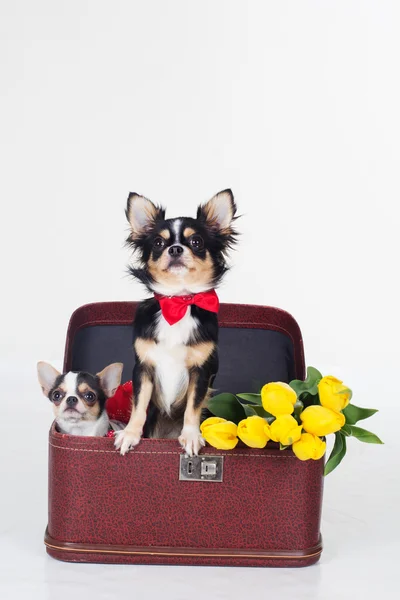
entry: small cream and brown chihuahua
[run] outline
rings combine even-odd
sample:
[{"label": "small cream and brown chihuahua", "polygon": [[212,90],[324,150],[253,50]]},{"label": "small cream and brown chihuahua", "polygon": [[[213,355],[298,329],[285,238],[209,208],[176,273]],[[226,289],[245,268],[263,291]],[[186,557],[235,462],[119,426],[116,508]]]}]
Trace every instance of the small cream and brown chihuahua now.
[{"label": "small cream and brown chihuahua", "polygon": [[105,409],[106,400],[113,395],[120,384],[123,367],[123,363],[113,363],[95,375],[84,372],[68,372],[63,374],[46,362],[39,362],[37,366],[38,377],[43,393],[52,402],[56,423],[60,432],[72,435],[87,436],[104,436],[111,430],[120,430],[124,425],[110,420]]}]

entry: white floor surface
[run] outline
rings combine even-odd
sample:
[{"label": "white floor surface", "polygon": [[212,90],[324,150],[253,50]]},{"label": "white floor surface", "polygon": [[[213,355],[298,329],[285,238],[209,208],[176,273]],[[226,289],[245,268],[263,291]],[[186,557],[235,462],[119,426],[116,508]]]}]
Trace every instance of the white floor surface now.
[{"label": "white floor surface", "polygon": [[384,438],[385,446],[373,446],[350,440],[348,455],[336,471],[326,478],[322,529],[324,549],[320,562],[312,567],[301,569],[276,569],[90,565],[58,562],[47,556],[42,542],[47,519],[47,432],[52,419],[49,403],[40,393],[33,365],[29,375],[7,373],[2,376],[2,427],[0,515],[0,599],[5,600],[54,600],[108,599],[126,597],[133,598],[186,600],[205,599],[217,600],[239,598],[247,600],[269,598],[280,600],[345,599],[400,598],[398,575],[396,569],[400,527],[400,493],[399,478],[400,446],[397,421],[390,412],[383,409],[364,425]]}]

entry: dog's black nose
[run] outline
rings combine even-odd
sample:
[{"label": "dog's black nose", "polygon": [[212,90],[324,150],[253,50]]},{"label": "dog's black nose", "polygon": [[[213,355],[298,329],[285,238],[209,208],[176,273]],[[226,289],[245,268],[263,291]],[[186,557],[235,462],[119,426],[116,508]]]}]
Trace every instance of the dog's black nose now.
[{"label": "dog's black nose", "polygon": [[66,402],[68,406],[72,407],[76,405],[78,401],[77,397],[71,396],[67,398]]},{"label": "dog's black nose", "polygon": [[171,256],[178,256],[183,253],[183,249],[182,247],[177,245],[174,245],[170,247],[168,251]]}]

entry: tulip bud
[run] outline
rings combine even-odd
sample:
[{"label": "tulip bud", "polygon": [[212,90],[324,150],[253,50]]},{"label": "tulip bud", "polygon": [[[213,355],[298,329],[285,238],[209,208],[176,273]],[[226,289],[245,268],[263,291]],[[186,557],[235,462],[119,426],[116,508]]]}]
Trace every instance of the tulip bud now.
[{"label": "tulip bud", "polygon": [[270,426],[270,436],[273,441],[279,442],[283,445],[290,445],[299,440],[301,436],[302,427],[298,425],[296,419],[290,415],[279,415],[276,419]]},{"label": "tulip bud", "polygon": [[303,424],[303,429],[307,432],[319,436],[325,436],[331,433],[333,433],[341,429],[345,423],[345,416],[341,413],[335,412],[329,409],[319,405],[313,405],[308,407],[300,414],[300,418]]},{"label": "tulip bud", "polygon": [[226,450],[231,450],[238,444],[237,431],[237,425],[234,423],[218,417],[210,417],[203,422],[200,427],[201,432],[204,438],[209,444],[217,449]]},{"label": "tulip bud", "polygon": [[318,437],[312,434],[308,433],[303,433],[300,439],[293,444],[292,449],[297,458],[303,461],[311,459],[316,460],[320,459],[324,455],[326,448],[326,443]]},{"label": "tulip bud", "polygon": [[334,411],[339,412],[343,410],[349,403],[352,395],[351,390],[344,385],[341,381],[331,376],[326,376],[321,379],[318,385],[318,390],[320,402],[321,405]]},{"label": "tulip bud", "polygon": [[297,394],[288,384],[280,382],[275,382],[273,383],[269,383],[264,386],[261,391],[261,396],[263,408],[272,415],[278,417],[276,416],[287,414],[292,414],[294,410],[294,405],[297,399]]},{"label": "tulip bud", "polygon": [[261,416],[251,416],[239,422],[238,426],[237,435],[246,445],[252,448],[264,448],[270,438],[267,433],[268,429],[266,427],[267,423]]}]

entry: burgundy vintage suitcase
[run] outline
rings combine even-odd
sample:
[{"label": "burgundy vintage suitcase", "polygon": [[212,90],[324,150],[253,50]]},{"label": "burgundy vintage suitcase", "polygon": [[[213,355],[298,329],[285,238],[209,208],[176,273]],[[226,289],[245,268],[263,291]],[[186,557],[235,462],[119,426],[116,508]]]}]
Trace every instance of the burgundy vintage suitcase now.
[{"label": "burgundy vintage suitcase", "polygon": [[[239,445],[232,451],[219,451],[207,446],[189,467],[177,441],[144,439],[136,449],[123,457],[113,448],[113,439],[61,435],[52,425],[49,437],[49,518],[45,538],[47,552],[53,557],[64,561],[139,564],[269,566],[293,567],[308,566],[318,561],[322,550],[320,531],[324,460],[300,462],[291,452],[268,447],[260,451]],[[294,378],[304,378],[304,359],[301,333],[295,320],[285,311],[267,307],[222,304],[220,312],[220,369],[214,384],[218,391],[245,392],[256,391],[256,386],[271,381],[288,381]],[[132,341],[132,322],[136,306],[134,302],[111,302],[86,305],[78,309],[71,317],[66,341],[65,370],[85,370],[96,373],[110,362],[124,362],[123,381],[131,379],[133,362]]]}]

